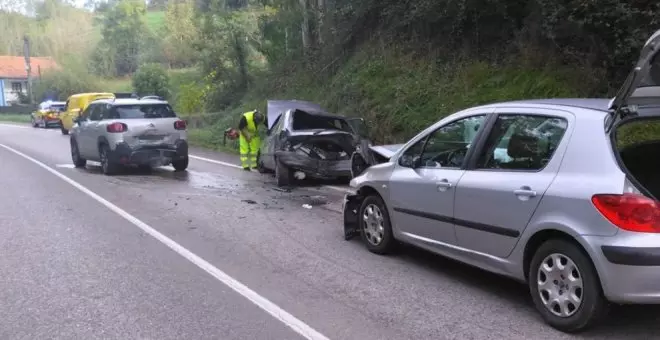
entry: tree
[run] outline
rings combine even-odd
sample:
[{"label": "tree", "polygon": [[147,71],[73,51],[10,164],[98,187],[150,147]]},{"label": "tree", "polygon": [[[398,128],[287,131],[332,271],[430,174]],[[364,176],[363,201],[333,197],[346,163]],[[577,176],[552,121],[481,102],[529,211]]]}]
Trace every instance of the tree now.
[{"label": "tree", "polygon": [[196,25],[195,10],[195,0],[182,0],[175,2],[170,2],[167,6],[165,17],[165,27],[166,33],[164,45],[164,52],[171,67],[188,67],[194,64],[197,54],[194,48],[194,44],[199,38],[199,31]]},{"label": "tree", "polygon": [[140,48],[142,47],[147,30],[144,20],[144,16],[146,12],[146,8],[143,2],[127,0],[120,0],[116,5],[108,9],[103,19],[102,35],[103,39],[100,43],[105,44],[112,49],[113,58],[117,75],[125,75],[135,72],[138,66]]},{"label": "tree", "polygon": [[160,64],[150,63],[141,66],[133,76],[132,81],[134,90],[139,96],[150,95],[155,95],[168,98],[170,94],[169,88],[170,82],[169,77],[165,69]]}]

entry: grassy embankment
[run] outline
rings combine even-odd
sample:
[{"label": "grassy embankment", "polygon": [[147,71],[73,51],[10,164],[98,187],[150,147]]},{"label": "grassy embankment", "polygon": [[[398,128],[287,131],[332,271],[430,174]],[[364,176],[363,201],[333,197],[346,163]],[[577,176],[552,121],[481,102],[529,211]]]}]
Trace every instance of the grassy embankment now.
[{"label": "grassy embankment", "polygon": [[371,133],[377,143],[392,143],[405,141],[430,124],[449,114],[471,106],[493,102],[518,99],[587,96],[589,90],[573,70],[547,66],[543,69],[512,63],[507,66],[495,66],[479,62],[440,62],[431,58],[421,58],[389,51],[385,52],[363,48],[331,77],[322,81],[317,80],[307,72],[292,73],[279,75],[271,74],[268,78],[257,80],[254,88],[236,108],[219,115],[215,124],[202,129],[191,131],[191,139],[198,145],[210,148],[218,148],[222,142],[222,130],[237,123],[240,113],[257,107],[265,110],[265,100],[270,99],[298,99],[314,101],[333,111],[350,116],[362,116],[369,122]]},{"label": "grassy embankment", "polygon": [[0,121],[6,122],[21,123],[30,123],[32,117],[28,114],[20,114],[4,113],[0,113]]}]

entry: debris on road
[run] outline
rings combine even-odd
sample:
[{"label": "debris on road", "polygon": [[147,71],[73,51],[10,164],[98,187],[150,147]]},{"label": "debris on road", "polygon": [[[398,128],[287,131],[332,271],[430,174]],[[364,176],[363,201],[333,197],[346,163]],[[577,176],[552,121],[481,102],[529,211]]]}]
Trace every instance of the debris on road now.
[{"label": "debris on road", "polygon": [[257,202],[253,200],[247,199],[243,200],[242,201],[242,202],[250,204],[257,204]]},{"label": "debris on road", "polygon": [[312,209],[312,205],[308,204],[303,204],[302,207],[308,209]]},{"label": "debris on road", "polygon": [[274,190],[281,192],[289,193],[291,192],[291,188],[285,187],[273,187]]}]

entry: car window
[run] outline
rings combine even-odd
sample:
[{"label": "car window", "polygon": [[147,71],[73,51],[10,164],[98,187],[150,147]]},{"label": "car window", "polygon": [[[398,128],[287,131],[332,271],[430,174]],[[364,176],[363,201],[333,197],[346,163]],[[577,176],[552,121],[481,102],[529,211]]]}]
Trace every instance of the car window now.
[{"label": "car window", "polygon": [[89,119],[92,121],[98,121],[102,120],[103,105],[94,105],[94,109],[89,112]]},{"label": "car window", "polygon": [[448,124],[438,129],[431,133],[424,147],[419,164],[420,167],[435,168],[456,168],[461,166],[474,139],[485,118],[485,114],[461,119]]},{"label": "car window", "polygon": [[428,137],[428,135],[418,141],[403,152],[403,153],[399,159],[399,165],[406,167],[412,167],[414,163],[420,156],[424,145]]},{"label": "car window", "polygon": [[477,162],[477,168],[484,169],[498,169],[540,171],[548,163],[559,144],[566,130],[568,124],[565,119],[557,117],[517,114],[498,115],[498,117],[488,137]]},{"label": "car window", "polygon": [[108,112],[108,119],[141,119],[164,118],[173,118],[177,116],[168,104],[137,104],[135,105],[117,105],[111,108]]},{"label": "car window", "polygon": [[85,110],[81,112],[80,117],[83,119],[88,119],[90,118],[92,113],[96,106],[95,104],[90,104]]}]

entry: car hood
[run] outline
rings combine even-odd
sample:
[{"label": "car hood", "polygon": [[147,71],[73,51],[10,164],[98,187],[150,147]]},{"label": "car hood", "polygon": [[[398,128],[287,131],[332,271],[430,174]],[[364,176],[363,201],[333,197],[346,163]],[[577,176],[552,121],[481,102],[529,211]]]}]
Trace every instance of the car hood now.
[{"label": "car hood", "polygon": [[327,113],[327,111],[317,104],[311,102],[296,100],[267,100],[267,117],[268,129],[270,130],[272,126],[280,115],[288,110],[299,109],[309,113],[313,113],[317,112],[322,113]]},{"label": "car hood", "polygon": [[388,144],[390,145],[369,146],[370,150],[384,157],[389,159],[390,158],[400,150],[405,144]]}]

